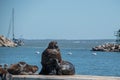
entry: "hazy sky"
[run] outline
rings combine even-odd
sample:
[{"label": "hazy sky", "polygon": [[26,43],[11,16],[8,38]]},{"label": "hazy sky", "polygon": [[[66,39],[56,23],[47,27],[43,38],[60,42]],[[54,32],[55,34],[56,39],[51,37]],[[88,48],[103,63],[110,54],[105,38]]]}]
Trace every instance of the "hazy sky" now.
[{"label": "hazy sky", "polygon": [[28,39],[115,39],[114,32],[120,29],[120,0],[0,0],[0,34],[7,36],[10,20],[12,12],[12,8],[16,9],[15,10],[15,16],[14,14],[15,20],[15,34],[16,38],[20,38],[20,37]]}]

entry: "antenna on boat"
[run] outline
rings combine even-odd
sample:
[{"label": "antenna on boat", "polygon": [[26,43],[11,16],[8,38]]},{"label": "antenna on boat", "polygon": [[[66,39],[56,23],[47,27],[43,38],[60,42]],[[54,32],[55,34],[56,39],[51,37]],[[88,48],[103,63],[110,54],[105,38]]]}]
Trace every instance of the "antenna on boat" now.
[{"label": "antenna on boat", "polygon": [[13,41],[15,39],[14,30],[14,8],[12,8],[12,31]]}]

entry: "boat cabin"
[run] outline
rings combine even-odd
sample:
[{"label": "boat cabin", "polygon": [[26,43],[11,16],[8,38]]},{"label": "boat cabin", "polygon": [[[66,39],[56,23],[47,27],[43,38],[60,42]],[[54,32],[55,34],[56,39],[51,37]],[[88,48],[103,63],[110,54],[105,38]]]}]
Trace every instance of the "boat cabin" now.
[{"label": "boat cabin", "polygon": [[116,39],[116,43],[119,44],[120,44],[120,29],[115,33]]}]

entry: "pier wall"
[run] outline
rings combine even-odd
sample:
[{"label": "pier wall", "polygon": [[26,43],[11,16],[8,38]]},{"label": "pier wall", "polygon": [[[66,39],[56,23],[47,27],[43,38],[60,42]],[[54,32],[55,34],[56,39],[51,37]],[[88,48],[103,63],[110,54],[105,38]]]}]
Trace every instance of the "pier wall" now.
[{"label": "pier wall", "polygon": [[11,80],[120,80],[120,77],[104,76],[98,76],[84,75],[63,75],[65,76],[61,75],[63,76],[49,75],[13,75],[13,79]]}]

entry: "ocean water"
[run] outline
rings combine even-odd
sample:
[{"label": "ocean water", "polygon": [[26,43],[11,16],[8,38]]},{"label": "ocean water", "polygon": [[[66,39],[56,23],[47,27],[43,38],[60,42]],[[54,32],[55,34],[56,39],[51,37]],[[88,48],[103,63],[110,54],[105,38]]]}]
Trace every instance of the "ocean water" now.
[{"label": "ocean water", "polygon": [[[64,60],[69,61],[75,66],[76,74],[85,75],[91,75],[108,76],[120,76],[120,52],[97,52],[91,51],[91,48],[100,44],[108,43],[108,42],[112,43],[115,41],[113,40],[56,40],[60,49],[63,61]],[[5,65],[3,64],[8,64],[8,65],[16,63],[20,61],[23,61],[29,64],[36,65],[39,67],[39,71],[37,72],[40,72],[41,68],[41,55],[43,51],[47,48],[48,44],[51,40],[25,40],[25,45],[23,46],[13,48],[5,47],[0,47],[0,64]],[[35,53],[39,51],[41,53],[37,54]]]}]

